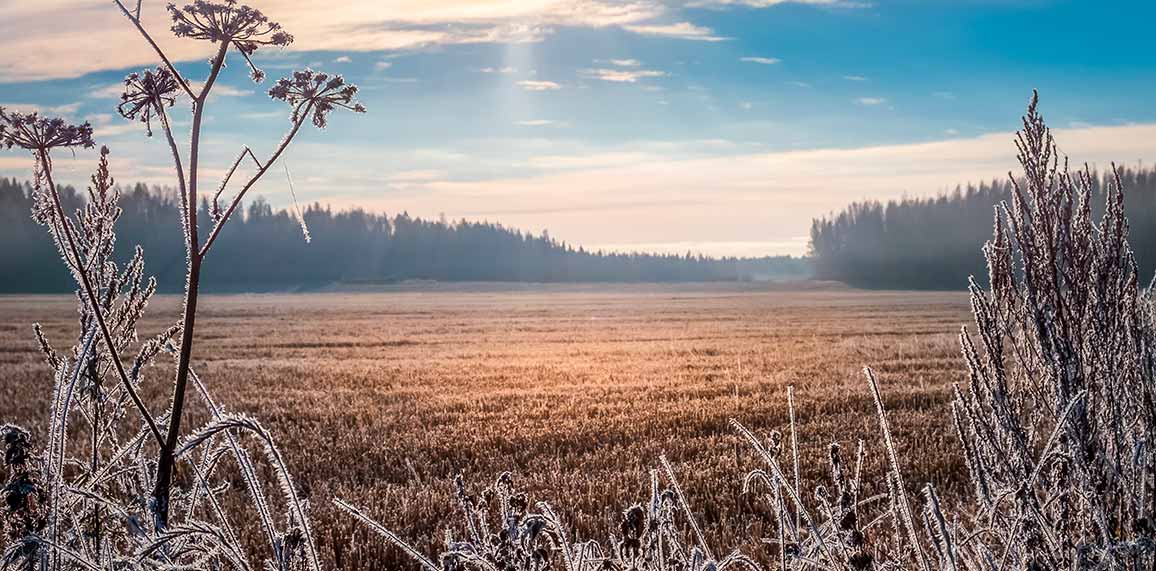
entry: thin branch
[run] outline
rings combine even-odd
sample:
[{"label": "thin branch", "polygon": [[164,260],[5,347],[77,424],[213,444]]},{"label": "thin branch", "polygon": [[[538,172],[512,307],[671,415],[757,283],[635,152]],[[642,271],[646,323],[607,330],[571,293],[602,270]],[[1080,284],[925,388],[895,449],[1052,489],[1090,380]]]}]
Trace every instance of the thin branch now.
[{"label": "thin branch", "polygon": [[303,112],[297,114],[298,118],[292,128],[282,140],[279,146],[269,158],[234,197],[229,206],[214,226],[199,253],[199,257],[204,257],[219,235],[224,225],[236,209],[247,192],[267,171],[277,160],[288,146],[297,133],[304,122],[312,103],[306,104]]},{"label": "thin branch", "polygon": [[172,133],[171,126],[167,114],[162,106],[159,111],[161,121],[166,138],[170,148],[178,178],[178,185],[182,200],[182,223],[187,226],[189,222],[189,218],[187,209],[188,197],[187,198],[188,191],[180,153]]},{"label": "thin branch", "polygon": [[196,96],[186,81],[179,73],[173,64],[144,28],[140,22],[141,1],[138,0],[136,10],[136,17],[131,13],[121,0],[113,0],[123,13],[133,24],[139,32],[155,51],[167,68],[171,71],[181,87],[190,98],[195,100]]},{"label": "thin branch", "polygon": [[245,156],[249,156],[256,165],[258,169],[262,168],[262,165],[250,148],[246,144],[238,156],[221,182],[213,198],[213,216],[215,221],[220,220],[219,199],[235,171]]},{"label": "thin branch", "polygon": [[921,545],[911,514],[911,509],[901,472],[890,429],[877,380],[873,370],[869,368],[864,368],[864,373],[868,380],[874,399],[878,419],[892,473],[896,482],[897,500],[901,512],[902,520],[907,530],[911,547],[915,551],[920,567],[926,571],[931,569]]}]

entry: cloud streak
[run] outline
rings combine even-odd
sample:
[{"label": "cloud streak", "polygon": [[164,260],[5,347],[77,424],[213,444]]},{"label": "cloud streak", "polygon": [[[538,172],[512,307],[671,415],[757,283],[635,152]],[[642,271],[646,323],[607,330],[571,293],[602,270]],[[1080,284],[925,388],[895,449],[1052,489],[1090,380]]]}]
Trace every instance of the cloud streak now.
[{"label": "cloud streak", "polygon": [[[506,0],[441,0],[437,2],[415,2],[407,0],[347,0],[337,9],[325,9],[316,4],[292,0],[266,0],[261,3],[262,10],[297,38],[288,50],[321,50],[347,52],[420,49],[438,45],[482,43],[515,43],[540,41],[558,27],[617,28],[644,35],[704,41],[722,41],[709,29],[689,22],[655,23],[660,17],[669,17],[671,9],[657,0],[538,0],[531,2],[510,2]],[[73,77],[97,71],[155,65],[156,58],[117,9],[106,0],[54,0],[42,2],[18,2],[4,7],[5,33],[0,36],[0,82],[11,82]],[[142,18],[145,26],[165,51],[178,61],[207,59],[213,48],[206,42],[178,40],[168,34],[169,18],[160,3],[146,1]],[[353,58],[346,55],[336,58],[341,61]]]},{"label": "cloud streak", "polygon": [[635,83],[642,79],[663,77],[667,75],[666,72],[657,70],[627,69],[596,68],[594,69],[586,69],[579,71],[583,76],[608,82],[619,83]]},{"label": "cloud streak", "polygon": [[552,91],[561,89],[563,87],[556,82],[543,80],[523,80],[515,82],[517,83],[515,84],[527,91]]},{"label": "cloud streak", "polygon": [[711,42],[718,42],[728,40],[728,38],[715,35],[712,29],[687,22],[678,22],[669,24],[649,24],[627,25],[622,27],[627,30],[641,35],[673,38],[678,39]]}]

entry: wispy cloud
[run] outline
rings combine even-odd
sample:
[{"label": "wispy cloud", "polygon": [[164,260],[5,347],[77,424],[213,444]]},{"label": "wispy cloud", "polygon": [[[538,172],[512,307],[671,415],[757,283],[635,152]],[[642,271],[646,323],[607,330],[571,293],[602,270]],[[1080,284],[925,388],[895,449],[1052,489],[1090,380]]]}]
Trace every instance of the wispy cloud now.
[{"label": "wispy cloud", "polygon": [[694,0],[686,5],[693,7],[711,7],[742,6],[754,8],[766,8],[780,5],[791,4],[838,8],[868,8],[874,4],[859,0]]},{"label": "wispy cloud", "polygon": [[[242,97],[254,95],[255,91],[251,89],[246,89],[218,82],[213,85],[211,93],[211,97]],[[197,94],[203,87],[203,83],[199,81],[189,81],[190,86]]]},{"label": "wispy cloud", "polygon": [[94,137],[101,139],[106,139],[128,133],[143,133],[144,129],[139,122],[124,120],[114,122],[114,116],[109,113],[98,113],[85,116],[84,120],[90,122],[94,129]]},{"label": "wispy cloud", "polygon": [[393,62],[389,61],[379,61],[374,64],[374,68],[377,70],[385,70],[390,68],[393,66]]},{"label": "wispy cloud", "polygon": [[[118,83],[96,86],[92,87],[87,93],[87,97],[97,99],[112,99],[119,100],[125,88],[124,83]],[[213,87],[211,94],[211,98],[222,97],[240,97],[249,96],[255,94],[255,90],[241,88],[227,84],[218,82]],[[203,86],[203,82],[192,80],[188,82],[192,89],[197,93]],[[178,97],[182,96],[178,93]]]},{"label": "wispy cloud", "polygon": [[518,126],[531,127],[564,126],[566,123],[548,119],[532,119],[530,120],[526,120],[516,121],[514,124]]},{"label": "wispy cloud", "polygon": [[[834,148],[698,157],[625,149],[610,154],[576,150],[572,155],[535,157],[535,171],[470,181],[436,181],[404,195],[392,195],[378,206],[414,214],[496,218],[513,227],[549,228],[552,234],[573,243],[590,245],[680,242],[762,242],[785,243],[752,253],[804,253],[806,241],[785,245],[807,234],[812,217],[831,212],[865,196],[886,200],[907,195],[930,196],[960,182],[989,180],[1004,175],[1015,163],[1010,133],[1002,132],[971,138],[950,137],[936,142],[841,149]],[[1156,124],[1056,131],[1067,152],[1081,160],[1103,164],[1119,157],[1156,157]],[[720,254],[731,250],[703,248],[709,253]],[[768,181],[766,172],[777,173]]]},{"label": "wispy cloud", "polygon": [[884,104],[887,102],[887,99],[880,97],[862,97],[855,99],[855,102],[861,105],[868,106],[876,106]]},{"label": "wispy cloud", "polygon": [[508,67],[488,67],[478,68],[476,71],[480,73],[493,74],[511,74],[517,72],[516,68],[506,66]]},{"label": "wispy cloud", "polygon": [[515,83],[520,87],[528,91],[550,91],[562,89],[562,86],[556,82],[543,80],[522,80]]},{"label": "wispy cloud", "polygon": [[747,56],[739,58],[741,62],[755,63],[765,65],[772,65],[780,63],[782,59],[770,57]]},{"label": "wispy cloud", "polygon": [[636,59],[610,59],[610,63],[616,66],[623,67],[639,67],[642,63]]},{"label": "wispy cloud", "polygon": [[713,42],[724,41],[730,38],[715,35],[712,29],[687,22],[678,22],[669,24],[640,24],[622,26],[627,30],[641,35],[665,37],[688,40]]},{"label": "wispy cloud", "polygon": [[236,114],[238,118],[246,120],[264,120],[284,118],[287,116],[287,111],[280,111],[257,112],[244,112]]},{"label": "wispy cloud", "polygon": [[82,103],[76,102],[68,104],[49,106],[31,103],[0,103],[0,107],[4,108],[10,111],[14,111],[22,113],[29,113],[36,112],[45,115],[53,115],[69,117],[76,113],[80,108]]},{"label": "wispy cloud", "polygon": [[587,77],[609,82],[624,83],[635,83],[644,78],[654,78],[666,76],[666,72],[657,70],[629,69],[596,68],[580,70],[581,74]]},{"label": "wispy cloud", "polygon": [[848,81],[862,82],[869,81],[867,77],[860,75],[845,75],[841,78]]},{"label": "wispy cloud", "polygon": [[[260,8],[296,37],[290,51],[313,50],[364,52],[419,49],[439,45],[489,43],[516,43],[540,41],[558,27],[606,28],[648,23],[670,10],[655,0],[554,0],[543,2],[512,2],[508,0],[440,0],[436,2],[415,2],[400,0],[347,0],[337,9],[296,0],[265,0]],[[0,35],[0,81],[23,81],[77,76],[96,71],[154,65],[155,57],[115,6],[94,0],[57,0],[49,2],[8,2],[4,7],[5,34]],[[167,36],[168,16],[163,9],[146,10],[143,23],[176,61],[204,60],[212,48],[203,42],[176,42]],[[697,30],[689,29],[682,33],[694,36]]]},{"label": "wispy cloud", "polygon": [[350,63],[353,61],[351,57],[346,55],[337,57],[332,61],[335,63]]}]

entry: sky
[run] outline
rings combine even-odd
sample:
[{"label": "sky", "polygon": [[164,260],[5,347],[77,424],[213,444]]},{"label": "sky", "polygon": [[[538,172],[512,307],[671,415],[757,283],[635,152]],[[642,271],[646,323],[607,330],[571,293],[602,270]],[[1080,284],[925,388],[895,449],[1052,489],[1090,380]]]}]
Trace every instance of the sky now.
[{"label": "sky", "polygon": [[[1002,178],[1015,166],[1012,136],[1034,87],[1060,146],[1075,162],[1135,164],[1156,160],[1156,63],[1150,41],[1156,3],[1143,1],[977,0],[349,0],[338,3],[283,0],[250,2],[296,37],[288,49],[262,49],[256,60],[271,79],[255,85],[235,54],[207,106],[201,176],[212,189],[245,144],[264,158],[289,126],[287,108],[264,95],[273,80],[303,67],[340,74],[359,86],[367,115],[335,114],[324,131],[308,127],[254,192],[276,206],[291,206],[286,171],[299,201],[419,216],[492,221],[591,248],[745,256],[805,253],[811,220],[858,200],[934,195],[963,184]],[[173,172],[164,141],[115,113],[124,75],[159,63],[153,52],[110,0],[0,0],[0,106],[63,116],[95,125],[97,142],[112,148],[113,174],[121,181],[173,186]],[[212,44],[172,37],[163,3],[143,0],[144,25],[190,79],[204,77]],[[82,185],[95,162],[95,152],[59,155],[55,165],[64,181]],[[0,176],[30,178],[32,160],[12,151],[0,153]],[[177,130],[188,132],[187,102],[177,102]]]}]

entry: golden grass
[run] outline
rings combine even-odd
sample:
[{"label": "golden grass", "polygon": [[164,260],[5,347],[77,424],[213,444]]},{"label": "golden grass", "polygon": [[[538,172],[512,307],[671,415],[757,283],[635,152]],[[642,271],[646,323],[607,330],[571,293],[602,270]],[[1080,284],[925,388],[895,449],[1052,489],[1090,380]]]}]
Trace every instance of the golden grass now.
[{"label": "golden grass", "polygon": [[[222,404],[257,417],[277,436],[300,488],[310,494],[313,524],[324,558],[343,569],[415,568],[403,554],[338,514],[328,499],[339,494],[427,553],[439,552],[444,528],[458,523],[451,493],[452,476],[460,471],[475,490],[486,486],[505,469],[536,499],[548,501],[587,538],[605,538],[617,523],[619,510],[648,496],[648,471],[667,453],[716,552],[725,552],[760,531],[760,510],[741,494],[740,476],[756,464],[726,422],[732,416],[758,432],[786,428],[786,386],[795,385],[804,480],[824,477],[826,444],[836,440],[853,447],[856,437],[867,440],[870,474],[881,474],[882,455],[870,395],[859,369],[870,364],[880,376],[909,485],[934,480],[948,494],[965,480],[948,414],[948,387],[965,379],[956,336],[971,315],[963,293],[819,291],[769,291],[758,285],[694,286],[549,287],[453,291],[291,295],[209,296],[202,301],[194,366]],[[71,346],[77,328],[74,299],[66,297],[0,297],[0,421],[21,423],[43,437],[51,379],[31,336],[31,322],[40,321],[58,350]],[[151,335],[178,319],[178,299],[160,297],[150,309],[140,335]],[[161,410],[171,382],[169,370],[153,366],[146,375],[152,409]]]}]

